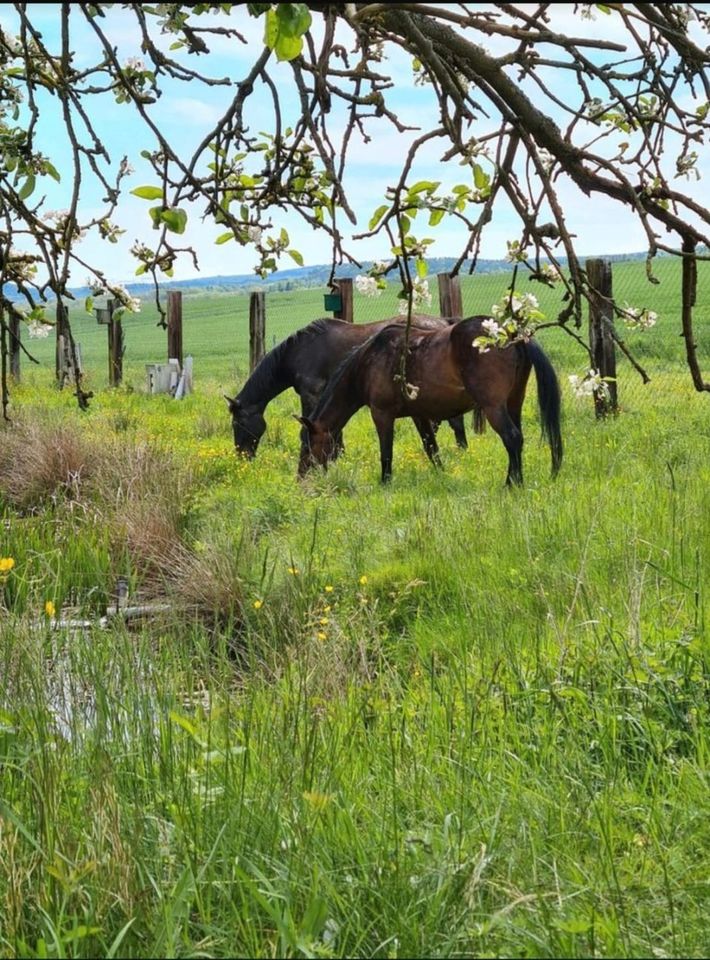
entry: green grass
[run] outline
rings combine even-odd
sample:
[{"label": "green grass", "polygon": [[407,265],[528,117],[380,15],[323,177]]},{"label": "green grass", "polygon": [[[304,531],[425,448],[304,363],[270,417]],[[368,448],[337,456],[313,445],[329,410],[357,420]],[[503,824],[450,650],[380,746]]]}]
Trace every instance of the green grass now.
[{"label": "green grass", "polygon": [[[710,445],[707,398],[695,393],[683,366],[647,344],[655,380],[612,421],[595,422],[590,403],[574,399],[563,382],[565,463],[551,482],[549,450],[540,442],[533,383],[524,408],[526,486],[504,490],[506,452],[490,429],[461,454],[445,425],[440,432],[445,471],[431,469],[410,423],[397,424],[392,486],[381,488],[374,430],[366,412],[358,413],[346,432],[347,453],[327,474],[297,483],[295,397],[286,393],[267,409],[269,429],[254,463],[236,460],[221,392],[244,363],[243,339],[225,348],[234,297],[190,304],[201,318],[196,394],[181,402],[141,395],[141,361],[156,358],[159,341],[142,326],[127,341],[135,390],[98,391],[86,415],[36,373],[12,393],[19,420],[60,432],[77,426],[99,464],[66,493],[44,489],[19,509],[0,491],[0,556],[16,560],[0,589],[0,760],[0,953],[5,956],[703,956],[707,954],[710,709],[709,637]],[[176,534],[206,583],[218,569],[225,598],[213,617],[180,607],[161,621],[76,633],[51,629],[43,605],[98,618],[119,573],[128,575],[135,596],[150,586],[145,560],[119,532],[122,512],[149,518],[171,495],[177,509]],[[113,445],[127,457],[143,443],[158,445],[157,472],[100,467]],[[562,376],[578,367],[570,338],[545,343]],[[306,292],[298,320],[316,306],[316,292]],[[169,569],[160,592],[173,597],[176,582]],[[105,331],[93,327],[100,356]]]}]

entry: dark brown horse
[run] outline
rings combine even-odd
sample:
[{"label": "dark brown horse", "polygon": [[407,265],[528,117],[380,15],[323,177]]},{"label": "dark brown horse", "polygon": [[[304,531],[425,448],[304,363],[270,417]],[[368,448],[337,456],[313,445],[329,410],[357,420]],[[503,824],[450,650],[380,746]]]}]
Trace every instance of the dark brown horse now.
[{"label": "dark brown horse", "polygon": [[326,466],[334,451],[334,439],[357,410],[368,405],[379,436],[383,483],[391,478],[394,420],[406,416],[414,418],[432,462],[439,460],[435,437],[428,424],[478,408],[501,438],[509,457],[506,484],[522,484],[522,447],[521,412],[530,371],[535,369],[542,428],[551,448],[553,476],[560,468],[563,453],[560,429],[560,389],[554,369],[540,346],[535,341],[518,342],[482,353],[472,342],[487,332],[482,327],[483,316],[475,316],[438,330],[411,331],[405,370],[405,389],[400,374],[406,333],[401,325],[388,325],[351,353],[335,372],[311,416],[300,418],[307,434],[301,448],[299,475],[303,476],[313,464]]},{"label": "dark brown horse", "polygon": [[[255,456],[259,442],[266,429],[264,411],[269,402],[288,388],[293,388],[300,397],[302,415],[307,416],[312,413],[330,377],[347,354],[380,330],[394,322],[403,323],[403,318],[392,318],[371,324],[354,324],[330,318],[316,320],[292,334],[264,356],[235,398],[225,397],[231,414],[236,451],[251,458]],[[419,328],[439,328],[454,322],[434,317],[415,315],[412,322]],[[449,421],[458,445],[466,449],[467,443],[463,418],[457,417]],[[342,443],[339,435],[336,439],[336,450]]]}]

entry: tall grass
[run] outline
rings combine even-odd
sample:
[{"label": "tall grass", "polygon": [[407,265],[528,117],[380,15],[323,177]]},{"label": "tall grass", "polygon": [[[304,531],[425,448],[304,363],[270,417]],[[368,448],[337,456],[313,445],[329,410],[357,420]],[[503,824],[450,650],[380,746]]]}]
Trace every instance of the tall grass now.
[{"label": "tall grass", "polygon": [[[298,484],[295,477],[298,432],[288,394],[268,408],[269,432],[252,464],[235,458],[218,379],[180,403],[124,390],[98,394],[83,421],[61,395],[34,383],[15,392],[22,420],[0,433],[6,473],[0,488],[0,556],[16,560],[0,585],[0,953],[5,956],[706,956],[709,737],[708,548],[710,541],[710,437],[706,404],[679,373],[659,377],[640,408],[597,424],[588,405],[565,394],[565,462],[557,480],[550,480],[549,450],[538,438],[533,384],[524,411],[526,487],[504,490],[506,451],[490,429],[461,454],[442,430],[443,472],[429,466],[412,425],[398,422],[392,485],[381,488],[373,427],[363,412],[347,427],[347,454],[327,473]],[[129,576],[132,596],[164,599],[173,610],[155,621],[101,621],[118,574]],[[90,469],[72,486],[56,445],[75,435]],[[60,618],[93,620],[86,629],[56,626]]]}]

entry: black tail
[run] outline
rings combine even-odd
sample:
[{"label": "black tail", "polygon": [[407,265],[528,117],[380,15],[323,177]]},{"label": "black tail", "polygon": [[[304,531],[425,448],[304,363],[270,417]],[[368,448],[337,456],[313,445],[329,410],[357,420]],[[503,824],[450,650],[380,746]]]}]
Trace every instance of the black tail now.
[{"label": "black tail", "polygon": [[472,423],[475,434],[482,434],[485,432],[486,422],[485,415],[480,407],[475,407],[473,410]]},{"label": "black tail", "polygon": [[554,368],[542,349],[534,340],[526,341],[526,351],[535,371],[537,383],[538,400],[543,434],[550,444],[552,460],[552,476],[556,475],[560,468],[563,456],[563,447],[560,429],[561,405],[561,397],[560,388]]}]

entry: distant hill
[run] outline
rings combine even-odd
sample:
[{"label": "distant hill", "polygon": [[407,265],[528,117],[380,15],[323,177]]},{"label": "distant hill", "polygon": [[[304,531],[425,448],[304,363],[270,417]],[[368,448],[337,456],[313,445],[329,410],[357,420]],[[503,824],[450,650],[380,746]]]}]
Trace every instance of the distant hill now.
[{"label": "distant hill", "polygon": [[[331,274],[331,264],[312,265],[275,271],[263,280],[253,274],[223,275],[196,278],[179,281],[167,281],[161,285],[161,291],[181,290],[189,294],[209,291],[247,293],[257,290],[286,290],[307,287],[325,287]],[[512,264],[503,260],[479,260],[476,265],[476,273],[485,274],[510,271]],[[432,277],[439,273],[450,271],[457,261],[457,257],[428,258],[429,272]],[[362,266],[344,265],[337,268],[336,275],[340,278],[354,277],[367,272],[373,261],[364,261]],[[152,284],[127,282],[124,286],[133,297],[150,297],[154,294]],[[613,262],[646,259],[646,251],[626,254],[608,255],[602,257]],[[88,287],[71,288],[72,294],[78,299],[84,299],[90,292]],[[13,284],[6,284],[6,295],[11,299],[16,299],[16,291]],[[462,266],[461,275],[467,275],[470,261]],[[560,258],[560,263],[564,266],[567,258]]]}]

